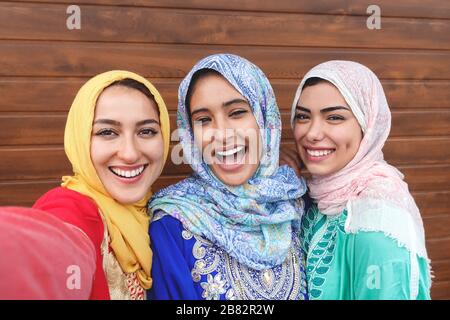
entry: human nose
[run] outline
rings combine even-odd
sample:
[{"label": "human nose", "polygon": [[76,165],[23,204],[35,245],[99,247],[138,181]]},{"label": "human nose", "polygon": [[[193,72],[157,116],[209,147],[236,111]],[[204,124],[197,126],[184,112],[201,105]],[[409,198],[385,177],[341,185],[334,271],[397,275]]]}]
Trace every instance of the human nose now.
[{"label": "human nose", "polygon": [[127,163],[135,163],[139,158],[141,153],[140,152],[137,142],[136,142],[134,137],[124,137],[117,154],[120,159]]},{"label": "human nose", "polygon": [[233,128],[229,122],[225,119],[221,119],[218,121],[216,121],[214,128],[213,127],[214,131],[213,139],[217,141],[215,142],[221,143],[225,145],[229,142],[235,141],[234,140],[236,136],[236,128]]},{"label": "human nose", "polygon": [[307,140],[313,142],[322,140],[324,135],[324,129],[322,123],[319,121],[312,121],[309,126],[306,135]]}]

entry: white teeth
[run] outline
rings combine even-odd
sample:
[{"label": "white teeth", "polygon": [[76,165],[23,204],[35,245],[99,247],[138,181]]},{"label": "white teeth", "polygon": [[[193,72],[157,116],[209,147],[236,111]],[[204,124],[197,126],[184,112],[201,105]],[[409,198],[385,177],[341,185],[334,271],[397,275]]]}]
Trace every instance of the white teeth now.
[{"label": "white teeth", "polygon": [[137,169],[129,171],[127,171],[119,169],[113,167],[109,168],[117,175],[123,177],[129,178],[133,178],[141,174],[143,171],[145,167],[146,166],[142,166]]},{"label": "white teeth", "polygon": [[219,156],[226,157],[232,155],[241,151],[244,149],[244,146],[238,146],[238,147],[225,151],[216,151],[216,152]]},{"label": "white teeth", "polygon": [[306,149],[307,153],[312,156],[317,157],[321,156],[325,156],[333,152],[335,150],[329,149],[331,150],[314,150]]}]

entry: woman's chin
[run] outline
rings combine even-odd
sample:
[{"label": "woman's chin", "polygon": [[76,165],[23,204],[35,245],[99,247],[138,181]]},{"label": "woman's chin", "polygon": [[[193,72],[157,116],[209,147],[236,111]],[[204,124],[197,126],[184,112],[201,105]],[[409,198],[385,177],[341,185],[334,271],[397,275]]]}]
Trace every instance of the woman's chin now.
[{"label": "woman's chin", "polygon": [[245,164],[236,170],[224,170],[220,167],[216,165],[212,166],[212,171],[221,182],[227,185],[232,186],[239,186],[245,184],[253,175],[255,173],[258,166]]},{"label": "woman's chin", "polygon": [[109,192],[110,196],[114,199],[119,203],[123,205],[129,205],[134,204],[138,202],[144,198],[147,193],[149,189],[145,189],[139,190],[127,189],[129,190],[114,190]]}]

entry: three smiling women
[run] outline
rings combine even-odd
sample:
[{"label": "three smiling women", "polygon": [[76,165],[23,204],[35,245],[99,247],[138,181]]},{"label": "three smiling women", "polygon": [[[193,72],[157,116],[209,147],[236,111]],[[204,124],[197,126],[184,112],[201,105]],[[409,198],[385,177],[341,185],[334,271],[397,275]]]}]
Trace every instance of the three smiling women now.
[{"label": "three smiling women", "polygon": [[355,62],[331,61],[316,66],[305,75],[297,91],[292,108],[292,121],[298,156],[311,176],[306,180],[297,176],[298,169],[279,165],[281,121],[273,90],[266,76],[256,65],[241,57],[229,54],[217,54],[199,60],[180,84],[177,123],[185,158],[194,170],[192,176],[151,196],[150,187],[160,175],[169,150],[169,125],[167,109],[157,90],[145,79],[131,72],[121,71],[106,72],[91,79],[80,89],[70,110],[65,131],[65,150],[73,168],[73,176],[63,177],[62,186],[48,192],[37,201],[34,207],[46,211],[74,227],[81,241],[89,240],[96,255],[91,258],[93,265],[90,299],[145,299],[188,299],[429,299],[431,279],[421,217],[401,173],[383,160],[382,148],[390,131],[390,112],[380,81],[369,69]]}]

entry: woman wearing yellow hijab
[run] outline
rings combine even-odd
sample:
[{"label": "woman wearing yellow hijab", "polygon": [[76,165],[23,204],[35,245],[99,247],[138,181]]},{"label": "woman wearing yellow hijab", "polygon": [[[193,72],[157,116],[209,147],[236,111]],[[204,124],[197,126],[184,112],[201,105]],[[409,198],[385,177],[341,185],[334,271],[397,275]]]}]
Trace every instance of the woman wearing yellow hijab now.
[{"label": "woman wearing yellow hijab", "polygon": [[139,75],[125,71],[109,71],[96,76],[83,85],[79,91],[70,109],[66,125],[64,144],[66,154],[73,167],[73,176],[64,176],[62,185],[48,192],[39,199],[33,207],[49,212],[80,229],[80,237],[89,237],[96,252],[96,271],[93,277],[91,299],[145,299],[145,290],[152,286],[151,271],[152,254],[148,233],[149,217],[146,211],[146,204],[151,195],[150,187],[159,176],[168,154],[170,133],[168,112],[160,94],[152,84]]}]

